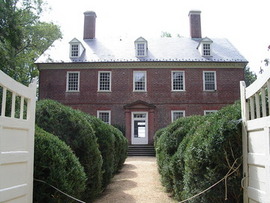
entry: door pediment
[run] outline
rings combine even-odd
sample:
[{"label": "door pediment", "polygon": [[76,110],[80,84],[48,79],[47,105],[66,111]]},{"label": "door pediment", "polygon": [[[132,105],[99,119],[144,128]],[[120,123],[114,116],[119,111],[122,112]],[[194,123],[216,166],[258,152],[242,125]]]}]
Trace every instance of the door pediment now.
[{"label": "door pediment", "polygon": [[124,107],[124,109],[154,109],[157,107],[153,104],[151,104],[141,100],[138,100],[129,104],[126,104]]}]

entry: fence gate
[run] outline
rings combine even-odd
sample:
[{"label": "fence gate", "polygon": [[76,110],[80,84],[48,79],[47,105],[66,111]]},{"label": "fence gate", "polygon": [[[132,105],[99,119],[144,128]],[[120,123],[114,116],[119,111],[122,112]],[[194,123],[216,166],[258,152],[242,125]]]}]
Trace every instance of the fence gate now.
[{"label": "fence gate", "polygon": [[242,186],[244,189],[244,203],[270,203],[270,79],[270,69],[263,73],[253,84],[246,88],[244,82],[240,82],[241,90],[241,102],[243,125],[243,166],[244,176],[242,180]]},{"label": "fence gate", "polygon": [[32,203],[33,175],[33,164],[34,142],[35,107],[36,103],[36,82],[34,82],[27,87],[17,82],[6,75],[0,70],[0,147],[0,202],[17,203]]}]

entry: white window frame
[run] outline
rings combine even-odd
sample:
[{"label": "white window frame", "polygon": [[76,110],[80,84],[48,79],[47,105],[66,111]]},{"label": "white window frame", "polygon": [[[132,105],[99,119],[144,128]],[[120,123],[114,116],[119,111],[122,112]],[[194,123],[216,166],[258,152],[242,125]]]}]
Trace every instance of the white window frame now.
[{"label": "white window frame", "polygon": [[[110,125],[111,123],[111,111],[109,110],[98,110],[97,113],[97,118],[99,118],[100,119],[104,122]],[[103,118],[100,118],[100,113],[108,113],[109,122],[108,120],[108,122],[103,121],[102,119]]]},{"label": "white window frame", "polygon": [[[112,76],[112,72],[110,71],[98,71],[98,91],[101,92],[111,92],[111,86]],[[100,84],[101,80],[100,82],[100,77],[102,73],[109,73],[110,75],[110,79],[109,84],[110,82],[109,86],[109,90],[101,90],[100,87],[101,89]]]},{"label": "white window frame", "polygon": [[136,45],[136,56],[139,57],[145,57],[146,55],[146,51],[147,47],[146,49],[147,45],[146,47],[146,42],[137,42]]},{"label": "white window frame", "polygon": [[[185,91],[185,71],[171,71],[171,90],[175,92]],[[173,79],[174,73],[178,73],[178,72],[183,74],[183,89],[174,89],[174,77]]]},{"label": "white window frame", "polygon": [[[66,78],[66,92],[79,92],[80,90],[80,71],[67,71]],[[73,74],[76,73],[78,74],[78,81],[77,86],[78,86],[77,90],[70,90],[69,87],[69,74]]]},{"label": "white window frame", "polygon": [[171,122],[172,122],[176,121],[174,119],[174,113],[183,113],[183,117],[185,117],[185,110],[172,110],[171,113]]},{"label": "white window frame", "polygon": [[[216,91],[217,89],[217,82],[216,75],[216,71],[203,71],[203,90],[206,91],[210,91],[211,92],[212,91]],[[206,87],[205,74],[206,73],[214,73],[214,89],[208,90],[204,87]]]},{"label": "white window frame", "polygon": [[[133,91],[136,92],[147,92],[147,72],[145,71],[133,71]],[[144,86],[144,90],[137,90],[135,89],[136,85],[136,83],[135,79],[136,73],[143,73],[145,77]]]},{"label": "white window frame", "polygon": [[215,113],[219,110],[204,110],[204,115],[207,115],[211,113]]},{"label": "white window frame", "polygon": [[211,43],[202,43],[202,55],[205,56],[211,56]]},{"label": "white window frame", "polygon": [[[79,58],[80,56],[80,44],[78,43],[70,43],[70,55],[69,53],[70,58]],[[74,52],[73,47],[74,46],[78,46],[77,55],[73,55]]]}]

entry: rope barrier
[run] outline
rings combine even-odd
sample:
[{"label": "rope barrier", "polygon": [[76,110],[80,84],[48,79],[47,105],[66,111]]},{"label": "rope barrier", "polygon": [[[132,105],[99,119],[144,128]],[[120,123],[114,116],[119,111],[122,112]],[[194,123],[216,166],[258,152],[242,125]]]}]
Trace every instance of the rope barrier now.
[{"label": "rope barrier", "polygon": [[214,184],[209,187],[201,192],[185,200],[178,202],[179,203],[183,203],[193,199],[203,194],[214,187],[220,183],[224,180],[225,180],[225,200],[227,200],[227,178],[237,171],[241,165],[240,163],[239,166],[232,171],[232,170],[238,159],[236,159],[233,164],[230,168],[230,169],[225,176]]},{"label": "rope barrier", "polygon": [[48,185],[56,190],[66,196],[78,202],[83,203],[87,203],[85,202],[75,198],[70,195],[68,195],[68,194],[64,192],[52,185],[51,185],[48,183],[42,180],[36,179],[34,178],[35,181],[43,183]]}]

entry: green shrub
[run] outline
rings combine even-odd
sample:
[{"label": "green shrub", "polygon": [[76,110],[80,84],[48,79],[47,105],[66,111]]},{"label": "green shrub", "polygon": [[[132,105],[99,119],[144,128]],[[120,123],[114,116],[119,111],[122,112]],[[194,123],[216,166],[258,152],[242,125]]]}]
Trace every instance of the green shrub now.
[{"label": "green shrub", "polygon": [[115,150],[114,157],[115,162],[114,165],[114,173],[116,173],[122,168],[125,161],[127,157],[128,145],[128,141],[123,135],[121,131],[116,128],[112,127],[111,129],[115,137],[115,141],[114,146]]},{"label": "green shrub", "polygon": [[[179,119],[164,129],[157,132],[156,137],[155,144],[159,169],[162,178],[162,182],[170,193],[171,191],[173,195],[177,200],[184,200],[204,190],[224,177],[235,161],[234,170],[241,162],[242,147],[241,136],[241,124],[240,120],[241,116],[240,104],[238,103],[225,107],[216,113],[206,116],[195,116]],[[242,193],[240,185],[242,175],[239,167],[237,171],[228,178],[227,183],[228,192],[227,194],[229,202],[242,202]],[[219,184],[207,192],[188,202],[224,202],[225,195],[224,188],[224,184]]]},{"label": "green shrub", "polygon": [[97,139],[94,132],[92,127],[85,117],[83,113],[79,111],[63,105],[55,101],[49,100],[42,100],[37,102],[36,113],[36,121],[37,125],[41,127],[45,130],[57,136],[68,144],[75,153],[85,170],[87,177],[87,186],[84,199],[90,200],[91,201],[101,193],[102,179],[102,159],[101,154],[98,148]]},{"label": "green shrub", "polygon": [[115,148],[114,150],[115,137],[112,131],[112,127],[99,119],[93,116],[91,116],[87,114],[84,115],[91,124],[95,132],[99,146],[99,149],[101,153],[103,160],[102,168],[103,174],[103,179],[102,185],[103,189],[107,186],[111,179],[113,175],[114,171],[114,166],[115,158],[114,160]]},{"label": "green shrub", "polygon": [[[77,198],[81,198],[82,194],[85,190],[86,186],[86,175],[83,168],[80,163],[77,157],[73,153],[71,149],[62,141],[57,137],[51,134],[46,132],[38,127],[36,127],[35,134],[35,143],[34,166],[34,178],[40,180],[44,181],[54,186],[68,194]],[[68,198],[57,191],[48,185],[40,182],[34,181],[33,202],[72,202],[70,198]]]},{"label": "green shrub", "polygon": [[161,175],[161,181],[164,186],[168,192],[173,192],[173,176],[171,168],[171,162],[173,157],[177,150],[179,145],[182,141],[188,134],[193,133],[199,124],[204,120],[202,116],[190,116],[192,117],[181,118],[172,123],[164,129],[157,131],[155,138],[155,145],[158,167],[158,169]]},{"label": "green shrub", "polygon": [[[234,105],[231,105],[222,109],[217,113],[210,116],[206,122],[198,128],[185,151],[184,158],[185,165],[184,184],[184,191],[182,199],[192,196],[202,191],[223,178],[230,169],[234,162],[237,161],[237,164],[233,166],[235,168],[242,162],[241,157],[242,152],[241,131],[241,124],[239,120],[241,117],[241,112],[239,103]],[[242,193],[240,184],[242,175],[241,174],[241,169],[237,169],[239,170],[227,179],[228,197],[230,202],[242,202],[241,195]],[[225,193],[223,184],[219,184],[208,192],[189,202],[224,202]]]}]

